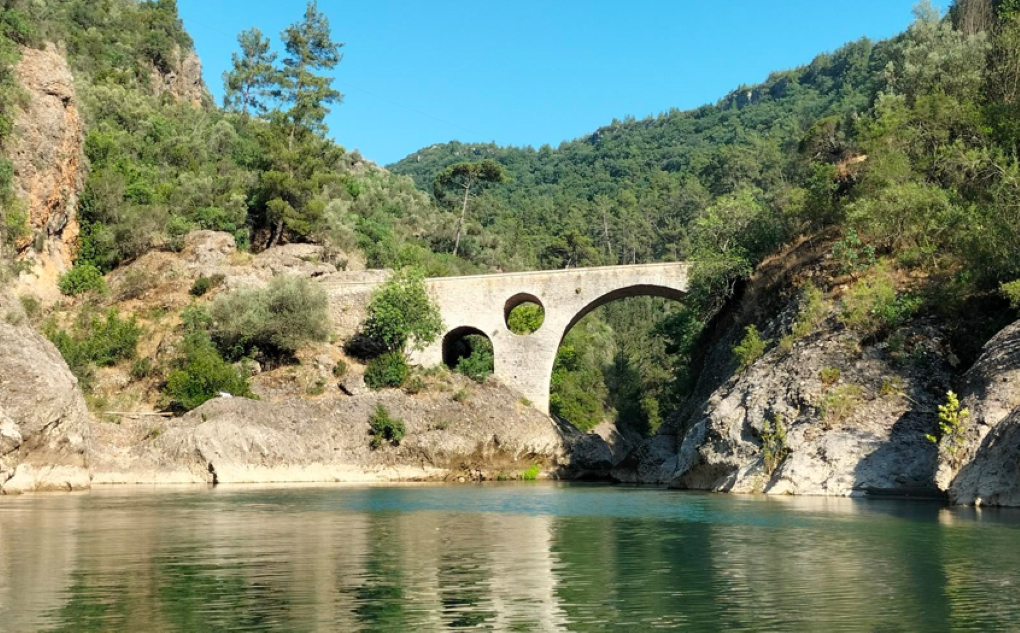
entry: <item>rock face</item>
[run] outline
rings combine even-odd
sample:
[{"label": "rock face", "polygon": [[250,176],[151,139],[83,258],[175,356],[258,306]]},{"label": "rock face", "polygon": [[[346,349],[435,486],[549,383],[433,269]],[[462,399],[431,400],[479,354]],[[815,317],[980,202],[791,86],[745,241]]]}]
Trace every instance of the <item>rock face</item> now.
[{"label": "rock face", "polygon": [[0,493],[11,494],[31,491],[84,489],[89,487],[89,479],[87,451],[89,438],[89,413],[76,381],[56,348],[44,338],[27,327],[0,324]]},{"label": "rock face", "polygon": [[[1002,330],[985,345],[982,355],[965,376],[962,402],[971,412],[970,424],[966,431],[966,441],[955,461],[944,457],[939,470],[939,483],[948,490],[952,502],[967,505],[1001,505],[1020,506],[1020,321]],[[951,460],[963,465],[957,470]]]},{"label": "rock face", "polygon": [[[517,403],[517,396],[499,385],[479,386],[466,401],[456,402],[449,393],[409,395],[394,391],[357,397],[313,401],[295,400],[273,403],[234,398],[215,399],[178,420],[124,426],[98,423],[93,444],[94,483],[175,483],[190,482],[225,483],[390,481],[402,480],[487,479],[515,477],[534,464],[540,464],[544,476],[605,475],[610,465],[611,453],[599,436],[581,434],[573,428],[562,428],[541,413]],[[407,435],[399,445],[370,448],[369,416],[379,404],[406,423]]]},{"label": "rock face", "polygon": [[24,49],[15,70],[18,80],[26,94],[23,108],[15,117],[13,139],[9,154],[14,166],[13,192],[26,206],[32,235],[18,244],[22,257],[35,263],[32,274],[55,292],[57,277],[71,266],[79,230],[76,213],[79,196],[82,190],[87,170],[83,147],[85,134],[72,74],[65,58],[51,45],[44,50]]},{"label": "rock face", "polygon": [[194,50],[182,50],[178,45],[173,53],[176,61],[169,72],[165,74],[153,66],[150,70],[150,81],[157,96],[168,93],[178,101],[200,106],[207,95],[206,87],[202,78],[202,68],[200,59]]}]

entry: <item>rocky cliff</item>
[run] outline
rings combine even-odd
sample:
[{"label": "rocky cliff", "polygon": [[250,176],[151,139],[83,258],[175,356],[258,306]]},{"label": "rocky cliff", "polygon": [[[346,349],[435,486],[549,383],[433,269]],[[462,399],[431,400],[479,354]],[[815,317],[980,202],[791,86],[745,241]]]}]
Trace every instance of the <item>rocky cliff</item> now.
[{"label": "rocky cliff", "polygon": [[21,258],[32,264],[30,271],[22,280],[22,285],[33,285],[33,291],[55,297],[57,277],[71,266],[77,244],[78,228],[76,212],[87,169],[83,148],[85,129],[71,71],[64,56],[51,45],[42,50],[24,49],[15,72],[25,94],[14,120],[14,132],[9,155],[14,167],[13,189],[16,196],[26,207],[31,234],[18,244]]}]

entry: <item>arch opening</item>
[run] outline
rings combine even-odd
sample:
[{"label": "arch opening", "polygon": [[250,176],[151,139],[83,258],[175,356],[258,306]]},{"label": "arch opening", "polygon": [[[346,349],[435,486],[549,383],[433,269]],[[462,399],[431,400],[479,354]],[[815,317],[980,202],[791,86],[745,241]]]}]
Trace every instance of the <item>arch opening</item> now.
[{"label": "arch opening", "polygon": [[539,330],[543,324],[546,316],[544,305],[536,296],[528,293],[518,293],[506,301],[504,308],[504,320],[507,327],[513,334],[524,336],[529,335]]},{"label": "arch opening", "polygon": [[476,328],[466,326],[453,329],[445,335],[443,340],[442,355],[444,364],[450,369],[464,374],[480,382],[484,381],[494,370],[494,349],[490,338],[483,332]]}]

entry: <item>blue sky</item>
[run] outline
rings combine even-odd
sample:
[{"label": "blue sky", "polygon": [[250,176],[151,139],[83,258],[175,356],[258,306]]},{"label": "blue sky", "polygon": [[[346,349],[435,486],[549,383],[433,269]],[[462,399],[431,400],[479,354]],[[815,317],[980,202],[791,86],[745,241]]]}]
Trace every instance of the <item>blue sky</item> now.
[{"label": "blue sky", "polygon": [[[685,109],[711,103],[739,85],[760,82],[771,72],[807,63],[817,54],[863,36],[879,39],[901,32],[910,22],[914,0],[782,0],[774,3],[757,0],[630,0],[518,0],[514,2],[387,0],[319,0],[319,7],[329,16],[335,39],[346,43],[344,60],[335,71],[336,85],[346,96],[328,120],[332,135],[348,149],[358,149],[368,158],[382,164],[391,163],[425,146],[453,140],[539,146],[576,138],[629,114],[639,118],[675,107]],[[222,94],[222,73],[229,65],[238,32],[256,25],[279,45],[279,32],[303,15],[304,0],[179,0],[179,10],[202,58],[206,81],[218,99]]]}]

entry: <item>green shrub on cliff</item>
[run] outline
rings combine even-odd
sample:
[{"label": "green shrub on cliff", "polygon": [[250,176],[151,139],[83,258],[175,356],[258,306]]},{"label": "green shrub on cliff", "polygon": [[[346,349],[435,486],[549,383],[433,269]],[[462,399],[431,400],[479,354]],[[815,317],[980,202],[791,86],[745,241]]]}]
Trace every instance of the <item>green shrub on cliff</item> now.
[{"label": "green shrub on cliff", "polygon": [[223,392],[235,396],[253,398],[246,375],[221,357],[212,341],[206,332],[200,330],[188,333],[180,345],[178,358],[174,362],[174,367],[167,379],[165,392],[174,407],[186,411],[197,407]]},{"label": "green shrub on cliff", "polygon": [[415,349],[422,349],[435,340],[442,331],[443,325],[439,310],[429,295],[422,270],[408,268],[397,273],[374,293],[368,308],[368,317],[363,326],[364,334],[394,352],[402,352],[408,344]]},{"label": "green shrub on cliff", "polygon": [[391,352],[379,356],[370,360],[365,370],[364,379],[367,386],[374,390],[389,388],[399,388],[404,384],[411,372],[403,353]]},{"label": "green shrub on cliff", "polygon": [[484,383],[494,372],[494,353],[492,345],[487,337],[479,335],[472,335],[465,338],[472,352],[467,356],[460,359],[456,366],[455,371],[464,375],[479,383]]},{"label": "green shrub on cliff", "polygon": [[83,389],[89,389],[95,366],[111,366],[122,360],[135,358],[137,344],[142,331],[134,318],[122,319],[117,308],[111,308],[101,317],[86,307],[80,314],[70,330],[58,329],[52,321],[43,326],[43,332],[54,344],[62,354],[69,367],[82,384]]},{"label": "green shrub on cliff", "polygon": [[371,442],[371,448],[377,449],[388,443],[397,447],[406,434],[406,429],[403,419],[392,417],[389,412],[382,404],[378,404],[369,419]]},{"label": "green shrub on cliff", "polygon": [[311,342],[327,340],[329,332],[328,298],[320,285],[303,278],[282,276],[273,278],[267,288],[252,290],[245,289],[218,296],[209,310],[213,320],[212,337],[226,358],[239,359],[252,353],[254,349],[271,356],[289,356],[302,346]]},{"label": "green shrub on cliff", "polygon": [[745,370],[765,354],[768,342],[762,338],[756,326],[750,324],[745,330],[745,335],[741,342],[733,348],[733,353],[738,359],[740,371]]},{"label": "green shrub on cliff", "polygon": [[61,276],[58,282],[59,289],[64,295],[75,296],[91,291],[105,292],[106,284],[102,272],[94,265],[87,263],[80,263]]}]

